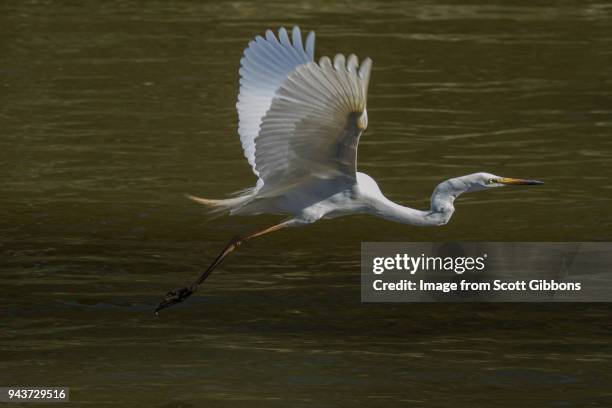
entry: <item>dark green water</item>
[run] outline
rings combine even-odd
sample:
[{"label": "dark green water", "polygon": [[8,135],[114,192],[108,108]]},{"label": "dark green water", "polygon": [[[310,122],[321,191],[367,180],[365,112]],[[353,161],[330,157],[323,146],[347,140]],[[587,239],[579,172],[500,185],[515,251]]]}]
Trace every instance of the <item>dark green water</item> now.
[{"label": "dark green water", "polygon": [[[361,304],[359,288],[360,241],[612,241],[612,64],[612,6],[602,1],[494,2],[284,2],[112,1],[106,2],[12,1],[0,5],[0,175],[0,314],[0,385],[52,385],[72,387],[72,406],[179,407],[447,407],[559,407],[612,406],[611,308],[604,304],[470,304]],[[369,128],[360,145],[360,169],[376,178],[388,197],[412,206],[425,207],[433,186],[443,179],[482,170],[505,176],[539,178],[548,183],[536,189],[505,189],[461,196],[452,222],[443,228],[419,229],[361,216],[322,222],[311,227],[280,232],[245,245],[217,270],[197,297],[154,320],[150,312],[165,292],[193,280],[232,235],[270,224],[275,217],[205,219],[203,209],[182,197],[183,192],[216,198],[255,183],[238,143],[235,107],[240,55],[249,39],[267,28],[295,24],[317,31],[317,55],[352,52],[374,59],[369,102]]]}]

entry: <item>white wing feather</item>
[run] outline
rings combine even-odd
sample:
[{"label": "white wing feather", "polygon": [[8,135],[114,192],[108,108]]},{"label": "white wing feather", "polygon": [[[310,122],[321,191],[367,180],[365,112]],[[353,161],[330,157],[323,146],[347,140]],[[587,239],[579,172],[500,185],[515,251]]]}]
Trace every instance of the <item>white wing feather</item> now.
[{"label": "white wing feather", "polygon": [[340,177],[351,183],[356,177],[357,146],[360,136],[367,126],[366,100],[371,66],[371,60],[366,58],[359,68],[357,58],[353,54],[347,59],[342,55],[335,55],[333,66],[328,57],[322,58],[317,65],[314,61],[314,33],[310,32],[303,44],[299,27],[293,27],[291,41],[284,27],[279,30],[278,39],[270,29],[266,33],[266,38],[259,36],[250,42],[241,60],[240,77],[240,90],[236,107],[239,115],[239,133],[245,156],[259,178],[255,188],[245,190],[235,197],[223,200],[214,200],[195,197],[191,198],[211,208],[212,213],[237,213],[248,207],[251,214],[260,210],[250,208],[254,202],[279,194],[309,180]]},{"label": "white wing feather", "polygon": [[318,64],[313,62],[299,66],[291,72],[278,90],[261,124],[259,134],[255,141],[255,169],[263,181],[263,188],[258,193],[259,197],[274,194],[313,178],[329,179],[340,176],[354,181],[356,176],[357,147],[360,136],[367,125],[366,101],[371,65],[371,59],[366,59],[358,69],[357,59],[353,54],[347,59],[342,55],[335,55],[333,66],[329,58],[323,57]]},{"label": "white wing feather", "polygon": [[[280,28],[277,38],[272,31],[268,30],[265,39],[259,36],[250,42],[241,60],[240,77],[240,88],[237,105],[239,121],[238,131],[245,156],[252,167],[255,174],[259,175],[255,165],[255,140],[259,133],[262,120],[271,105],[275,93],[288,76],[297,67],[314,60],[314,32],[309,32],[304,46],[299,27],[294,27],[292,31],[292,41],[290,40],[287,32],[284,28]],[[261,179],[257,185],[261,186]]]}]

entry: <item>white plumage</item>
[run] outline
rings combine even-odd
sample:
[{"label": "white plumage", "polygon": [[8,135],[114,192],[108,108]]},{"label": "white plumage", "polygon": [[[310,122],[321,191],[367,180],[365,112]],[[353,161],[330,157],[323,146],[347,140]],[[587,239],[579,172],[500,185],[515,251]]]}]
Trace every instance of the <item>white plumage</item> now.
[{"label": "white plumage", "polygon": [[238,131],[246,159],[258,178],[255,186],[232,198],[219,200],[190,197],[219,213],[242,214],[274,213],[289,215],[288,219],[278,224],[232,240],[204,273],[189,287],[170,292],[157,310],[182,301],[192,294],[225,257],[245,240],[287,227],[309,224],[320,219],[360,213],[373,215],[393,221],[414,225],[434,226],[447,224],[454,212],[454,201],[460,194],[511,184],[542,184],[534,180],[502,178],[489,173],[476,173],[444,181],[437,186],[432,194],[430,210],[418,210],[396,204],[385,197],[375,181],[366,174],[357,172],[357,151],[359,139],[367,126],[367,96],[372,62],[367,57],[360,65],[356,56],[335,55],[333,62],[326,56],[314,63],[314,33],[310,31],[304,43],[299,28],[293,27],[291,40],[286,30],[281,28],[276,36],[270,30],[250,42],[241,60],[239,93],[237,107],[239,118]]},{"label": "white plumage", "polygon": [[[323,56],[318,63],[314,62],[314,33],[310,32],[303,44],[300,28],[293,27],[291,41],[286,30],[281,28],[277,37],[269,29],[264,38],[259,36],[250,42],[241,60],[240,77],[240,89],[237,105],[239,120],[238,130],[245,156],[258,179],[256,185],[239,196],[225,200],[213,200],[191,197],[196,201],[211,206],[215,212],[228,211],[233,214],[254,214],[264,212],[292,214],[305,209],[304,205],[295,205],[298,200],[305,204],[322,200],[329,196],[330,180],[335,180],[338,186],[346,187],[357,182],[356,165],[358,140],[367,126],[366,102],[372,60],[366,59],[359,65],[357,57],[352,54],[347,58],[338,53],[333,61]],[[312,221],[313,215],[310,210],[307,219]]]},{"label": "white plumage", "polygon": [[309,33],[304,46],[299,28],[295,27],[292,32],[292,43],[289,39],[287,32],[283,27],[279,31],[280,42],[271,30],[267,30],[265,39],[260,36],[249,42],[241,60],[240,77],[240,90],[236,107],[239,115],[239,122],[238,131],[244,152],[244,154],[256,175],[258,175],[255,164],[255,140],[258,136],[263,118],[270,107],[275,94],[291,72],[297,67],[314,60],[314,32]]}]

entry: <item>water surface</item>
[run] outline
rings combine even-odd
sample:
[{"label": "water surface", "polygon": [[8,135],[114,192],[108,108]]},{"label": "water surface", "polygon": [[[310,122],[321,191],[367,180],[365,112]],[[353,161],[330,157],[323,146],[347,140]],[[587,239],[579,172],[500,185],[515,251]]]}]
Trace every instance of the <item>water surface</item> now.
[{"label": "water surface", "polygon": [[[359,250],[361,241],[610,241],[612,228],[612,118],[612,6],[604,2],[475,2],[407,1],[211,2],[206,1],[96,2],[6,1],[1,14],[0,107],[0,209],[2,349],[0,384],[70,386],[74,406],[187,407],[477,406],[610,407],[610,309],[607,305],[361,304],[359,296]],[[248,40],[266,28],[294,24],[317,31],[317,55],[352,52],[374,59],[369,102],[369,128],[360,145],[360,169],[377,179],[386,196],[414,207],[426,207],[432,188],[443,179],[476,171],[546,180],[540,188],[498,190],[462,196],[451,224],[442,228],[420,229],[360,216],[323,222],[310,227],[280,232],[247,244],[218,269],[198,296],[154,320],[150,312],[162,294],[195,278],[231,236],[275,222],[277,217],[227,218],[207,221],[203,209],[183,198],[184,192],[217,198],[255,183],[237,138],[235,105],[239,59]]]}]

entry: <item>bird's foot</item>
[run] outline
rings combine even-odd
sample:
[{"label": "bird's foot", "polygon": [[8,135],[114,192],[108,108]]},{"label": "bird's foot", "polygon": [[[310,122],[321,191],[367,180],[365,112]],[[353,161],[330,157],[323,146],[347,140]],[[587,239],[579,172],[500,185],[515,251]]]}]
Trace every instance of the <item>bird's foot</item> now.
[{"label": "bird's foot", "polygon": [[154,312],[155,316],[158,316],[158,312],[173,305],[182,302],[192,295],[197,289],[197,284],[192,286],[183,288],[168,292],[166,296],[162,302],[157,306]]}]

